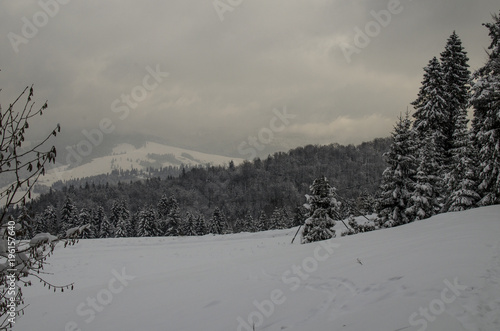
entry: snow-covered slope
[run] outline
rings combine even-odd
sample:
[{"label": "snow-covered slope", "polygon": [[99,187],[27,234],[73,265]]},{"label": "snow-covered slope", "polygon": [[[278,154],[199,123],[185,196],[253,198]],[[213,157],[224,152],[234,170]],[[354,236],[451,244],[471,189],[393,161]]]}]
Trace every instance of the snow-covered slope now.
[{"label": "snow-covered slope", "polygon": [[[232,160],[236,166],[244,160],[241,158],[235,158],[199,152],[170,146],[154,142],[145,142],[143,147],[137,148],[130,144],[125,143],[115,146],[110,155],[93,158],[90,162],[75,166],[70,166],[71,162],[76,162],[76,158],[69,158],[70,162],[63,165],[61,164],[47,171],[45,175],[40,177],[37,182],[38,186],[49,188],[56,182],[60,180],[64,182],[69,180],[88,177],[110,173],[114,170],[126,170],[135,169],[144,170],[149,167],[155,168],[184,165],[189,167],[208,164],[213,165],[227,165]],[[19,198],[26,192],[21,190],[16,197]],[[32,192],[32,198],[38,197],[38,193]],[[0,191],[7,189],[8,185],[5,185]],[[0,200],[0,203],[4,203],[4,200]]]},{"label": "snow-covered slope", "polygon": [[[235,164],[239,164],[244,159],[239,159],[193,151],[152,142],[146,142],[145,146],[137,148],[130,144],[120,144],[114,148],[111,155],[95,158],[90,162],[71,168],[67,165],[49,171],[47,175],[40,178],[38,184],[50,186],[56,181],[87,177],[96,175],[109,173],[115,169],[119,169],[128,170],[132,168],[139,169],[144,169],[148,166],[153,166],[157,168],[171,166],[179,166],[183,164],[187,166],[205,165],[206,164],[219,165],[228,164],[232,159]],[[157,159],[154,159],[153,155],[157,155]]]},{"label": "snow-covered slope", "polygon": [[56,249],[48,271],[56,273],[45,277],[53,283],[63,284],[75,281],[75,290],[56,294],[40,286],[25,289],[28,304],[27,314],[19,318],[14,330],[97,330],[101,331],[152,330],[193,331],[252,330],[250,324],[255,324],[255,330],[371,331],[422,330],[457,331],[464,330],[500,330],[500,206],[492,206],[463,212],[445,214],[404,226],[304,245],[290,243],[296,229],[230,235],[181,238],[141,238],[94,240],[83,240],[74,247]]}]

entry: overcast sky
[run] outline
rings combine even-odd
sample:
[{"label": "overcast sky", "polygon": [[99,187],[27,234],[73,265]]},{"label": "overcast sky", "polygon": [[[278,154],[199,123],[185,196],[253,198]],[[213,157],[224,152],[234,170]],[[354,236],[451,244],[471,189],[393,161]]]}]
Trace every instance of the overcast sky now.
[{"label": "overcast sky", "polygon": [[[483,64],[489,40],[486,29],[480,24],[491,21],[491,14],[500,11],[498,0],[370,0],[361,1],[343,0],[244,0],[96,1],[43,0],[39,1],[3,0],[0,4],[0,88],[0,102],[4,108],[24,86],[34,83],[37,102],[49,101],[49,108],[37,127],[48,128],[59,122],[64,131],[85,138],[81,131],[97,129],[105,118],[116,132],[133,131],[157,135],[179,144],[207,150],[214,144],[224,145],[231,154],[251,135],[267,139],[271,129],[274,139],[293,138],[311,142],[358,143],[378,137],[388,136],[397,117],[416,97],[423,73],[422,69],[433,56],[439,56],[450,34],[456,29],[468,53],[472,71]],[[275,114],[285,110],[289,117],[284,121]],[[129,95],[128,104],[121,95]],[[373,13],[380,13],[378,23]],[[368,36],[359,37],[361,30]]]}]

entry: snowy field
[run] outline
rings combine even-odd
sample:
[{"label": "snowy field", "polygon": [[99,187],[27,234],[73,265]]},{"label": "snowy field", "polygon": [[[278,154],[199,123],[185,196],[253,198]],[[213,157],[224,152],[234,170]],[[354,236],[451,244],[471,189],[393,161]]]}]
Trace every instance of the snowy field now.
[{"label": "snowy field", "polygon": [[364,331],[429,330],[451,331],[472,330],[500,331],[500,206],[492,206],[459,213],[445,214],[404,226],[304,245],[290,242],[297,229],[230,235],[181,238],[146,238],[83,240],[75,246],[67,248],[58,247],[47,269],[56,275],[46,275],[47,280],[61,285],[75,281],[75,290],[55,293],[38,284],[25,290],[28,306],[25,316],[18,317],[14,331],[62,331],[73,330],[124,331],[128,330],[197,331],[252,330],[252,323],[259,330]]}]

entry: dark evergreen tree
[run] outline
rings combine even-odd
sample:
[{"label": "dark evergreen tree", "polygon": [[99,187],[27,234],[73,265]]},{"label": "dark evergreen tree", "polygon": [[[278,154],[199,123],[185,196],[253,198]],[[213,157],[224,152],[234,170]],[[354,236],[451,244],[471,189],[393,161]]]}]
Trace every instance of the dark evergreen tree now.
[{"label": "dark evergreen tree", "polygon": [[310,211],[311,216],[306,219],[302,233],[302,243],[308,243],[317,241],[330,239],[335,236],[335,230],[332,228],[336,225],[332,215],[338,215],[338,211],[340,207],[340,203],[335,199],[334,194],[335,189],[331,187],[326,177],[322,176],[314,180],[313,184],[310,187],[310,195],[306,195],[307,201],[307,207]]},{"label": "dark evergreen tree", "polygon": [[455,145],[453,142],[455,131],[460,130],[459,125],[464,124],[459,122],[459,117],[463,116],[467,116],[467,106],[468,108],[470,74],[467,54],[463,47],[460,39],[454,31],[447,41],[445,49],[441,54],[441,66],[443,74],[444,86],[444,92],[443,97],[445,101],[445,115],[448,121],[440,124],[445,126],[442,131],[445,136],[443,145],[444,151],[444,161],[446,168],[453,162],[451,152]]},{"label": "dark evergreen tree", "polygon": [[476,207],[480,197],[477,191],[477,166],[475,162],[475,158],[469,131],[467,127],[467,116],[466,112],[460,112],[456,128],[453,139],[454,146],[452,150],[452,162],[448,176],[446,177],[448,185],[448,192],[450,192],[446,205],[445,210],[454,211],[460,211]]},{"label": "dark evergreen tree", "polygon": [[[138,237],[137,233],[138,223],[138,217],[137,213],[130,215],[129,219],[130,219],[129,223],[128,224],[127,232],[129,237]],[[163,232],[159,232],[161,236],[162,233]]]},{"label": "dark evergreen tree", "polygon": [[46,231],[44,232],[55,233],[59,233],[61,232],[60,223],[59,223],[55,209],[52,205],[50,205],[45,208],[42,219],[44,220],[45,226],[39,225],[41,230],[42,229]]},{"label": "dark evergreen tree", "polygon": [[474,109],[473,131],[475,140],[476,152],[478,156],[479,172],[479,187],[481,198],[478,205],[488,205],[500,203],[500,16],[494,14],[492,23],[482,24],[488,28],[490,36],[492,40],[488,50],[488,58],[486,64],[474,73],[474,80],[472,84],[472,90],[471,103]]},{"label": "dark evergreen tree", "polygon": [[166,219],[168,216],[170,209],[170,204],[168,196],[165,193],[161,198],[157,205],[157,209],[159,218],[162,219]]},{"label": "dark evergreen tree", "polygon": [[167,208],[168,212],[166,220],[166,231],[165,236],[176,236],[180,235],[180,225],[182,221],[180,214],[180,210],[177,201],[174,196],[170,196],[167,203]]},{"label": "dark evergreen tree", "polygon": [[25,205],[23,205],[21,209],[21,212],[17,218],[16,223],[17,224],[19,224],[18,227],[21,227],[23,230],[19,232],[18,237],[18,238],[27,239],[31,239],[36,233],[34,232],[36,223],[36,220],[32,218],[29,214],[27,209]]},{"label": "dark evergreen tree", "polygon": [[209,233],[216,234],[223,234],[227,233],[227,225],[225,217],[218,207],[216,207],[213,212],[212,217],[209,224]]},{"label": "dark evergreen tree", "polygon": [[196,227],[196,234],[200,236],[206,235],[207,233],[207,229],[205,220],[203,216],[204,215],[197,215],[196,220],[195,229]]},{"label": "dark evergreen tree", "polygon": [[115,230],[113,235],[116,237],[129,237],[130,219],[130,214],[123,199],[118,201],[114,200],[111,210],[111,214],[109,218],[111,224]]},{"label": "dark evergreen tree", "polygon": [[464,157],[460,162],[464,167],[463,172],[454,190],[451,194],[449,202],[449,211],[460,211],[476,207],[479,200],[480,200],[480,196],[477,192],[477,183],[476,181],[477,177],[474,171],[474,166],[469,163],[473,163],[472,162],[471,158]]},{"label": "dark evergreen tree", "polygon": [[100,217],[102,217],[100,227],[99,238],[113,238],[115,235],[115,230],[109,219],[105,213],[104,214],[104,210],[100,211],[98,211]]},{"label": "dark evergreen tree", "polygon": [[266,213],[263,211],[261,211],[257,220],[255,227],[257,232],[264,231],[265,231],[269,229],[268,219]]},{"label": "dark evergreen tree", "polygon": [[185,236],[193,236],[197,235],[196,226],[196,220],[194,216],[189,212],[187,212],[185,217],[182,221],[180,228],[180,235]]},{"label": "dark evergreen tree", "polygon": [[293,227],[293,218],[291,213],[287,207],[282,207],[281,210],[281,217],[280,224],[282,224],[284,230],[285,229]]},{"label": "dark evergreen tree", "polygon": [[137,236],[142,237],[150,237],[157,236],[158,232],[157,223],[157,215],[152,207],[145,207],[139,212],[138,217],[138,223]]},{"label": "dark evergreen tree", "polygon": [[411,194],[414,190],[415,160],[414,155],[415,151],[413,131],[410,129],[411,125],[408,112],[405,117],[400,116],[399,120],[393,131],[392,136],[393,142],[391,146],[390,151],[384,154],[388,166],[383,173],[383,180],[378,204],[378,221],[381,227],[386,227],[396,226],[410,222],[406,210],[410,200]]},{"label": "dark evergreen tree", "polygon": [[90,238],[100,238],[101,232],[101,226],[103,222],[106,217],[103,206],[98,206],[96,210],[93,211],[91,227],[90,228],[90,233],[92,236],[92,232],[95,235]]},{"label": "dark evergreen tree", "polygon": [[439,172],[439,166],[437,160],[437,156],[436,149],[433,137],[429,136],[424,142],[420,150],[419,161],[419,165],[416,172],[414,190],[410,196],[408,208],[406,209],[405,213],[409,221],[419,220],[428,218],[436,214],[441,208],[440,202],[441,200],[440,194],[441,182]]},{"label": "dark evergreen tree", "polygon": [[247,232],[255,232],[255,222],[250,212],[249,213],[248,211],[243,219],[243,223],[242,230],[240,231]]},{"label": "dark evergreen tree", "polygon": [[309,214],[309,210],[302,205],[295,208],[295,210],[293,218],[292,226],[299,226],[303,224],[304,220],[305,219],[306,219],[310,216]]},{"label": "dark evergreen tree", "polygon": [[238,233],[243,232],[245,227],[244,222],[245,221],[241,218],[237,218],[234,224],[233,231],[234,229],[234,233]]},{"label": "dark evergreen tree", "polygon": [[435,141],[438,155],[444,155],[445,147],[447,144],[447,138],[449,134],[448,129],[448,123],[449,117],[447,113],[448,108],[445,97],[446,93],[445,89],[446,87],[441,65],[435,56],[424,69],[424,77],[417,99],[411,104],[415,107],[413,128],[416,133],[416,138],[418,142],[423,142],[427,136],[433,136]]},{"label": "dark evergreen tree", "polygon": [[91,214],[89,210],[85,208],[81,208],[80,212],[78,217],[80,222],[80,226],[83,225],[90,225],[86,229],[82,231],[82,233],[81,238],[87,239],[88,238],[93,238],[93,234],[91,229],[92,219]]},{"label": "dark evergreen tree", "polygon": [[270,230],[279,229],[283,229],[285,228],[285,224],[283,222],[284,217],[280,208],[276,207],[273,212],[269,220],[269,228]]},{"label": "dark evergreen tree", "polygon": [[79,222],[78,217],[77,210],[72,200],[68,196],[61,210],[61,221],[62,229],[64,232],[71,228],[73,228],[79,226]]},{"label": "dark evergreen tree", "polygon": [[374,196],[366,190],[363,190],[361,195],[360,195],[356,201],[356,207],[362,215],[370,215],[376,212],[376,200]]},{"label": "dark evergreen tree", "polygon": [[114,234],[116,238],[120,238],[127,237],[130,235],[128,234],[129,224],[128,219],[120,219],[117,224],[115,228],[115,232]]},{"label": "dark evergreen tree", "polygon": [[242,232],[255,232],[255,222],[250,212],[247,212],[244,217],[240,218],[237,218],[237,219],[233,227],[233,229],[235,233]]},{"label": "dark evergreen tree", "polygon": [[114,200],[112,204],[110,216],[109,214],[109,220],[112,225],[116,227],[122,218],[128,218],[128,212],[125,207],[125,204],[123,200]]},{"label": "dark evergreen tree", "polygon": [[46,233],[48,232],[47,219],[45,219],[43,214],[37,214],[34,219],[34,232],[35,234],[42,233]]}]

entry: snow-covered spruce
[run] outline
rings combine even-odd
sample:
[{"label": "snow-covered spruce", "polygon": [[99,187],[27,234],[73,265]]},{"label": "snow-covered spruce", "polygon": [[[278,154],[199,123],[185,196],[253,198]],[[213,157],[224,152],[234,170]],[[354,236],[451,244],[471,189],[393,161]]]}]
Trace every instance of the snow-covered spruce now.
[{"label": "snow-covered spruce", "polygon": [[500,16],[493,15],[494,23],[483,24],[489,29],[489,34],[492,40],[489,48],[488,59],[485,65],[474,73],[474,80],[472,84],[472,94],[470,102],[474,108],[474,118],[472,126],[479,166],[479,186],[481,197],[478,205],[488,205],[500,203]]},{"label": "snow-covered spruce", "polygon": [[317,241],[330,239],[335,236],[335,230],[332,228],[336,225],[332,215],[338,215],[338,211],[340,207],[340,203],[335,198],[333,193],[335,189],[331,187],[326,177],[322,177],[316,178],[310,188],[311,194],[306,196],[307,202],[305,205],[310,213],[310,217],[306,219],[302,233],[302,243],[308,243]]},{"label": "snow-covered spruce", "polygon": [[392,136],[393,142],[389,151],[384,155],[389,166],[385,170],[383,174],[383,181],[381,187],[381,191],[378,203],[378,221],[380,227],[389,227],[396,226],[408,223],[410,220],[406,212],[409,205],[411,195],[414,190],[415,159],[414,154],[415,147],[414,140],[415,140],[414,133],[411,129],[411,123],[408,112],[404,117],[400,116],[399,120],[394,129]]}]

